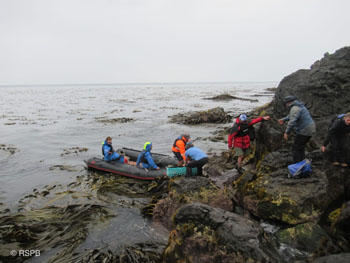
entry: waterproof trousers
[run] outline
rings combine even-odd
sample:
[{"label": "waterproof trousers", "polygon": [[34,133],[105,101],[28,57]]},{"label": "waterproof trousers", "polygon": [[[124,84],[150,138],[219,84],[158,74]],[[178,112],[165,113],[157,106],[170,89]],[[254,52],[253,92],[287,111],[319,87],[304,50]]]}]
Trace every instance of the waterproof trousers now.
[{"label": "waterproof trousers", "polygon": [[340,163],[346,163],[348,158],[348,139],[346,134],[343,134],[339,135],[334,135],[330,137],[331,151],[331,160],[332,162],[337,161]]},{"label": "waterproof trousers", "polygon": [[186,166],[186,175],[188,176],[192,176],[192,168],[197,168],[197,175],[201,176],[202,174],[202,168],[208,161],[208,157],[205,157],[197,161],[195,160],[190,161]]},{"label": "waterproof trousers", "polygon": [[293,159],[294,163],[300,162],[301,161],[305,159],[305,147],[308,141],[310,140],[311,136],[308,136],[297,134],[294,141],[292,148],[293,155]]}]

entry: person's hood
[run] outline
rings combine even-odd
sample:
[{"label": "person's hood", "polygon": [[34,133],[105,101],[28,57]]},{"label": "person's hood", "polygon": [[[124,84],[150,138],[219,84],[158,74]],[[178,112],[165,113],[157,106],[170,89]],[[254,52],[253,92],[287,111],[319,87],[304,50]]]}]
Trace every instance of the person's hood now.
[{"label": "person's hood", "polygon": [[111,143],[110,145],[108,144],[106,140],[102,142],[102,145],[109,145],[109,146],[113,144]]},{"label": "person's hood", "polygon": [[293,101],[293,102],[290,106],[290,108],[294,106],[304,106],[304,103],[300,101],[297,100]]},{"label": "person's hood", "polygon": [[144,145],[144,150],[146,151],[150,151],[152,146],[152,143],[150,142],[146,142]]},{"label": "person's hood", "polygon": [[[235,122],[238,124],[240,124],[241,123],[239,117],[237,117]],[[248,121],[244,122],[247,123],[248,123]]]}]

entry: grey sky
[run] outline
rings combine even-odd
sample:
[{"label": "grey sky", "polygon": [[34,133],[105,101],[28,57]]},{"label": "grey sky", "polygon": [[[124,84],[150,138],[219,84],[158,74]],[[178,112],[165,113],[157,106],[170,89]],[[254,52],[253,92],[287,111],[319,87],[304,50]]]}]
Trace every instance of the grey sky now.
[{"label": "grey sky", "polygon": [[331,53],[344,46],[350,45],[350,15],[350,1],[344,0],[170,0],[0,0],[0,85],[12,84],[115,83],[161,82],[252,81],[279,81],[285,76],[301,68],[308,68],[316,60],[322,57],[325,52]]}]

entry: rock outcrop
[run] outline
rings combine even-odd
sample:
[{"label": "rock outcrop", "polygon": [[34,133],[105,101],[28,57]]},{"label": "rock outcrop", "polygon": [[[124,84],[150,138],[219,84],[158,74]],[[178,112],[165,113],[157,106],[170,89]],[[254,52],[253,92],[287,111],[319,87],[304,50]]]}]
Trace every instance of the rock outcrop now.
[{"label": "rock outcrop", "polygon": [[165,257],[167,262],[192,262],[194,263],[219,262],[284,262],[284,260],[278,253],[274,245],[272,240],[257,223],[236,214],[202,204],[196,203],[183,206],[179,209],[174,218],[177,229],[172,235],[169,241],[168,247],[165,251]]},{"label": "rock outcrop", "polygon": [[220,107],[215,108],[204,111],[189,112],[176,114],[170,117],[170,122],[182,124],[191,124],[212,123],[226,123],[231,121],[232,117],[224,111],[224,109]]},{"label": "rock outcrop", "polygon": [[[295,236],[299,228],[308,232],[308,238],[316,240],[313,246],[305,246],[304,251],[318,255],[343,252],[349,250],[349,220],[348,203],[343,205],[342,209],[338,209],[342,202],[350,199],[349,193],[350,179],[348,168],[333,167],[327,160],[326,156],[319,149],[326,135],[331,119],[338,114],[350,111],[350,47],[344,47],[332,55],[326,54],[324,58],[314,63],[309,70],[300,70],[284,78],[278,86],[273,102],[266,108],[256,111],[255,115],[271,115],[271,120],[262,124],[257,134],[257,140],[255,152],[255,170],[244,173],[241,178],[234,183],[233,196],[235,204],[242,207],[256,217],[288,225],[287,229],[282,230],[284,241],[296,249],[300,248],[305,239],[303,235]],[[283,140],[283,134],[285,127],[278,124],[276,120],[288,114],[283,98],[288,95],[294,95],[305,103],[316,123],[317,132],[308,145],[306,157],[312,159],[313,172],[309,178],[299,179],[288,178],[287,166],[292,163],[291,149],[293,140],[293,136],[287,141]],[[322,230],[322,226],[328,229],[329,234]],[[332,220],[325,222],[326,217],[333,218],[334,222]],[[335,208],[337,213],[330,214]],[[317,239],[322,236],[321,244]],[[287,236],[292,232],[294,236]],[[319,254],[322,249],[326,251]]]}]

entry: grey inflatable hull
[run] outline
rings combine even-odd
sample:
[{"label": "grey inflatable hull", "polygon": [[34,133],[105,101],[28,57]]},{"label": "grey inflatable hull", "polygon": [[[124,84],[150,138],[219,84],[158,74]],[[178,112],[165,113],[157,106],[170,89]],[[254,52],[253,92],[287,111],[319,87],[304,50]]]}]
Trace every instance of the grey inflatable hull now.
[{"label": "grey inflatable hull", "polygon": [[[152,153],[152,157],[155,163],[160,167],[173,166],[177,166],[178,162],[175,158],[168,155],[155,153]],[[141,151],[128,148],[123,148],[116,151],[120,152],[122,150],[125,154],[126,156],[130,157],[131,162],[132,161],[136,161],[138,156],[141,152]]]},{"label": "grey inflatable hull", "polygon": [[91,169],[106,172],[112,173],[133,178],[145,180],[153,180],[162,176],[166,175],[166,169],[154,170],[148,170],[136,167],[136,166],[121,163],[114,161],[107,162],[101,158],[92,157],[84,162],[87,164],[88,169]]}]

